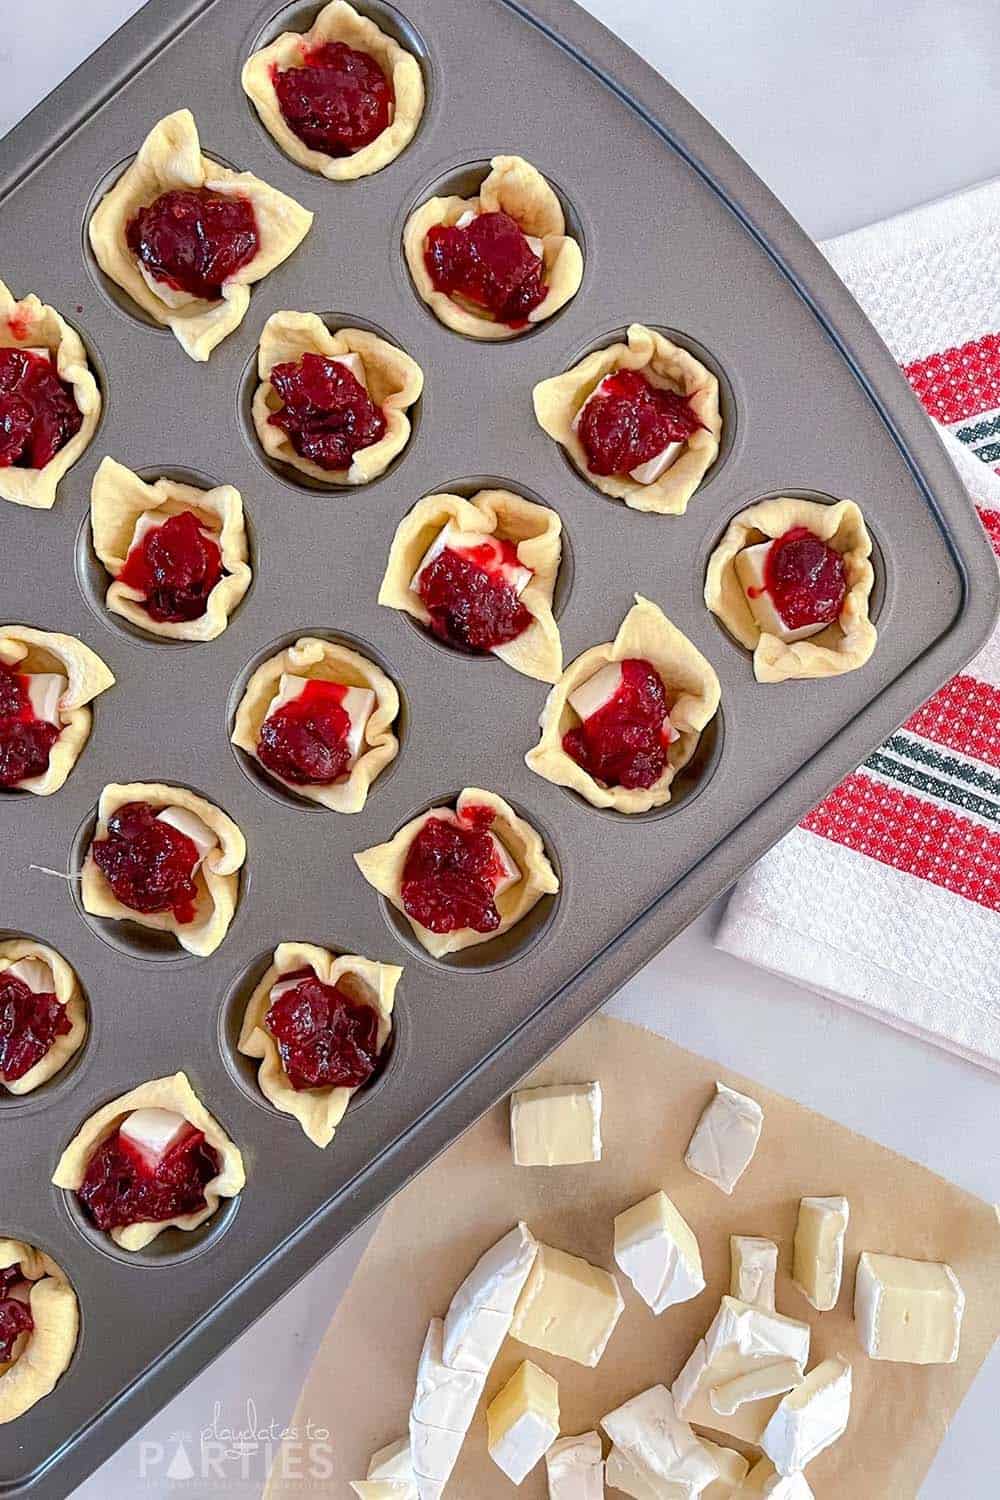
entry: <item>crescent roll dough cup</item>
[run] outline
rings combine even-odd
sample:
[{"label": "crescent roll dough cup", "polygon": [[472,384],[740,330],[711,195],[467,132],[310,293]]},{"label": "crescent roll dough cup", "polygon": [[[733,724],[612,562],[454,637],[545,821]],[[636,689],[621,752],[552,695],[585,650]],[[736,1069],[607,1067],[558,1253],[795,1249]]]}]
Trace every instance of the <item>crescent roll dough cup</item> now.
[{"label": "crescent roll dough cup", "polygon": [[[202,642],[216,639],[226,628],[232,613],[247,591],[251,578],[241,494],[229,484],[206,490],[164,478],[148,484],[126,467],[106,455],[96,472],[91,489],[91,524],[95,551],[113,580],[106,593],[107,608],[145,631],[165,639]],[[139,517],[146,512],[156,512],[162,521],[183,511],[193,511],[204,528],[211,531],[220,548],[224,574],[208,595],[204,615],[190,621],[158,622],[142,607],[143,593],[117,580],[125,564]]]},{"label": "crescent roll dough cup", "polygon": [[[192,112],[184,108],[162,119],[148,134],[135,158],[94,211],[89,226],[90,243],[101,269],[128,294],[143,311],[171,330],[191,359],[205,362],[215,347],[241,324],[249,305],[250,287],[290,256],[307,234],[314,215],[249,172],[234,172],[203,155]],[[205,190],[249,201],[255,214],[259,245],[255,256],[226,281],[221,300],[209,301],[198,297],[175,307],[159,296],[139,272],[137,260],[126,243],[126,227],[137,211],[170,190]]]},{"label": "crescent roll dough cup", "polygon": [[31,1284],[29,1306],[34,1325],[14,1359],[0,1364],[0,1425],[17,1419],[51,1392],[69,1365],[76,1346],[79,1329],[79,1311],[76,1296],[60,1267],[49,1257],[26,1243],[0,1237],[0,1270],[19,1264],[22,1277]]},{"label": "crescent roll dough cup", "polygon": [[[852,500],[829,504],[784,496],[750,506],[734,518],[709,560],[704,591],[704,602],[739,643],[754,653],[754,673],[759,682],[828,677],[855,670],[869,660],[877,644],[877,633],[867,614],[875,578],[870,559],[872,544],[860,509]],[[843,556],[847,590],[838,620],[813,637],[789,643],[761,629],[751,611],[735,569],[736,556],[747,547],[779,537],[794,527],[805,527]]]},{"label": "crescent roll dough cup", "polygon": [[469,500],[447,493],[431,495],[418,502],[397,528],[378,597],[379,604],[406,612],[426,626],[431,618],[420,596],[409,585],[436,536],[451,522],[462,531],[494,534],[516,544],[518,560],[534,574],[519,597],[534,622],[516,638],[491,652],[516,670],[539,681],[556,682],[562,670],[562,644],[552,608],[554,592],[561,559],[561,521],[554,511],[506,490],[481,490]]},{"label": "crescent roll dough cup", "polygon": [[67,678],[67,687],[57,704],[61,732],[51,749],[47,768],[43,774],[18,782],[20,788],[41,796],[51,795],[62,787],[81,754],[90,734],[92,722],[91,701],[115,683],[115,677],[97,654],[74,636],[17,625],[2,625],[0,629],[0,661],[21,673],[59,673]]},{"label": "crescent roll dough cup", "polygon": [[[155,783],[108,784],[101,793],[94,839],[84,861],[81,876],[81,900],[86,911],[95,916],[132,922],[153,930],[172,933],[183,948],[201,958],[216,950],[225,937],[234,914],[239,888],[238,872],[244,863],[247,848],[240,827],[216,806],[187,789]],[[157,808],[175,806],[192,812],[218,836],[218,847],[209,851],[194,878],[197,891],[194,920],[181,925],[171,911],[144,914],[120,904],[93,857],[93,843],[107,837],[109,819],[121,806],[134,801],[146,802]]]},{"label": "crescent roll dough cup", "polygon": [[8,1081],[0,1074],[0,1086],[12,1095],[19,1096],[28,1094],[56,1075],[83,1044],[87,1033],[87,1009],[76,974],[70,965],[52,948],[27,938],[18,938],[0,942],[0,974],[21,960],[36,959],[46,966],[51,976],[51,991],[64,1009],[71,1028],[67,1033],[56,1036],[45,1055],[18,1079]]},{"label": "crescent roll dough cup", "polygon": [[[627,814],[644,812],[670,802],[672,780],[696,752],[700,736],[717,711],[720,699],[720,683],[711,665],[655,604],[636,594],[636,602],[623,621],[613,642],[592,647],[572,662],[548,696],[540,718],[540,742],[525,756],[528,767],[550,782],[573,789],[593,805]],[[630,658],[644,659],[652,663],[662,679],[671,703],[670,720],[679,737],[669,747],[666,766],[659,780],[649,788],[603,787],[563,750],[563,735],[580,721],[568,701],[571,694],[606,665]]]},{"label": "crescent roll dough cup", "polygon": [[[376,173],[396,158],[412,140],[423,114],[425,99],[423,76],[418,59],[344,0],[332,0],[317,15],[310,29],[303,33],[287,32],[246,60],[242,73],[242,84],[270,135],[293,161],[332,180],[351,180]],[[323,45],[339,42],[371,56],[391,83],[394,99],[391,122],[373,141],[346,157],[335,157],[308,146],[291,130],[282,114],[273,82],[273,71],[302,66],[307,54]]]},{"label": "crescent roll dough cup", "polygon": [[264,1025],[272,987],[284,977],[303,969],[312,969],[323,984],[342,987],[355,1001],[369,1005],[378,1013],[377,1049],[381,1054],[391,1034],[395,991],[403,972],[401,968],[353,955],[338,957],[326,949],[307,943],[281,943],[274,953],[272,963],[254,991],[246,1007],[238,1044],[239,1051],[248,1057],[261,1059],[257,1077],[264,1096],[279,1110],[295,1118],[308,1138],[322,1150],[330,1143],[356,1089],[348,1087],[332,1087],[297,1090],[293,1088],[284,1069],[277,1044]]},{"label": "crescent roll dough cup", "polygon": [[[332,334],[317,314],[278,311],[267,320],[261,335],[258,357],[259,384],[252,403],[253,422],[260,443],[270,458],[294,467],[325,484],[362,485],[381,475],[410,439],[411,425],[406,412],[422,394],[424,373],[412,358],[386,340],[360,329],[343,328]],[[306,352],[330,358],[354,353],[361,357],[371,401],[382,410],[387,426],[382,439],[356,451],[348,470],[328,470],[297,453],[285,431],[268,421],[284,404],[269,380],[271,370],[280,363],[298,361]]]},{"label": "crescent roll dough cup", "polygon": [[[605,495],[624,500],[630,508],[662,514],[682,514],[718,454],[722,425],[717,378],[692,355],[657,332],[635,323],[627,329],[627,341],[593,352],[563,374],[541,381],[532,391],[536,419],[547,434],[561,444],[584,477]],[[684,395],[703,426],[689,436],[680,455],[653,484],[644,485],[626,475],[602,476],[591,471],[573,422],[586,400],[605,376],[622,369],[641,371],[652,384]]]},{"label": "crescent roll dough cup", "polygon": [[213,1216],[222,1200],[237,1196],[245,1185],[246,1177],[241,1153],[196,1096],[185,1073],[179,1072],[174,1075],[148,1081],[101,1108],[84,1123],[61,1156],[52,1179],[54,1186],[76,1192],[82,1186],[92,1154],[117,1128],[127,1115],[140,1108],[159,1108],[175,1112],[204,1134],[207,1143],[219,1156],[219,1171],[204,1186],[205,1208],[192,1213],[179,1215],[164,1221],[143,1221],[110,1230],[110,1238],[125,1251],[141,1251],[169,1227],[192,1231]]},{"label": "crescent roll dough cup", "polygon": [[403,869],[413,840],[428,821],[451,809],[433,808],[408,821],[390,841],[355,854],[355,861],[366,880],[405,915],[418,941],[435,959],[491,940],[514,927],[544,895],[556,893],[560,886],[538,833],[498,795],[478,788],[466,788],[460,793],[454,810],[460,814],[465,807],[490,807],[495,814],[491,829],[521,870],[521,879],[495,898],[501,924],[493,931],[482,933],[466,928],[443,934],[431,932],[404,912],[401,889]]},{"label": "crescent roll dough cup", "polygon": [[398,689],[383,671],[361,654],[337,643],[313,637],[301,637],[295,644],[266,661],[252,674],[238,708],[231,738],[232,742],[255,759],[261,730],[270,703],[278,691],[281,675],[287,674],[339,683],[349,687],[369,688],[375,694],[376,704],[365,726],[362,751],[344,780],[325,786],[298,785],[286,782],[265,766],[266,774],[302,797],[340,813],[356,813],[364,808],[370,786],[398,754],[399,743],[393,729],[399,712]]},{"label": "crescent roll dough cup", "polygon": [[465,212],[506,212],[517,222],[525,235],[541,239],[545,283],[548,289],[543,301],[527,315],[528,326],[544,321],[576,295],[583,277],[583,255],[579,243],[566,233],[565,218],[557,195],[539,171],[520,156],[495,156],[490,163],[492,169],[480,186],[478,197],[467,199],[454,196],[432,198],[418,207],[406,222],[403,235],[404,254],[417,292],[442,323],[457,332],[483,340],[510,339],[525,331],[495,320],[487,309],[473,309],[434,287],[424,259],[425,238],[430,229],[438,225],[454,226]]},{"label": "crescent roll dough cup", "polygon": [[17,301],[4,282],[0,279],[0,348],[48,349],[61,380],[71,386],[75,403],[82,417],[81,427],[41,469],[13,466],[0,467],[0,499],[32,508],[50,509],[55,502],[59,481],[86,450],[96,432],[102,404],[99,388],[90,367],[82,340],[53,307],[43,304],[34,293]]}]

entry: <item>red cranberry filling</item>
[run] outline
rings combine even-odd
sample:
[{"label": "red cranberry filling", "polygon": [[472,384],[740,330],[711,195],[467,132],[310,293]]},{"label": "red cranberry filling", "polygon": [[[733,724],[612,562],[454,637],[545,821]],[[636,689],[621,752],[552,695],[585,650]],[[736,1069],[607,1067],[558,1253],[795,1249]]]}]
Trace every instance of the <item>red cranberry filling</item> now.
[{"label": "red cranberry filling", "polygon": [[89,1162],[78,1196],[98,1229],[107,1231],[139,1222],[157,1222],[201,1210],[206,1206],[204,1187],[219,1171],[219,1155],[205,1140],[203,1132],[192,1128],[175,1143],[151,1172],[148,1163],[117,1130],[96,1149]]},{"label": "red cranberry filling", "polygon": [[695,414],[686,398],[673,391],[656,388],[638,370],[618,370],[601,383],[603,387],[581,410],[577,431],[590,471],[600,475],[627,475],[634,469],[656,457],[672,442],[682,442],[704,425]]},{"label": "red cranberry filling", "polygon": [[144,595],[143,608],[157,622],[191,621],[204,615],[208,596],[222,575],[221,550],[215,541],[205,535],[198,517],[192,511],[184,511],[169,517],[146,533],[138,545],[131,549],[117,580]]},{"label": "red cranberry filling", "polygon": [[786,626],[796,629],[821,622],[830,624],[838,618],[847,590],[843,556],[805,527],[794,527],[774,541],[766,554],[764,574],[766,589]]},{"label": "red cranberry filling", "polygon": [[309,969],[282,978],[299,980],[294,988],[284,991],[271,1005],[263,1023],[277,1043],[285,1073],[295,1090],[331,1087],[358,1088],[372,1077],[378,1064],[378,1014],[372,1006],[355,1000],[342,987],[325,984]]},{"label": "red cranberry filling", "polygon": [[160,820],[154,807],[143,801],[122,805],[109,819],[107,837],[93,842],[91,849],[95,861],[120,903],[143,914],[170,911],[181,925],[195,918],[197,891],[194,875],[200,852],[192,840],[169,824]]},{"label": "red cranberry filling", "polygon": [[270,372],[269,381],[285,405],[269,417],[269,423],[285,431],[297,453],[327,471],[349,469],[355,452],[380,440],[387,429],[384,413],[372,400],[362,384],[345,365],[322,355],[307,352],[298,361],[278,364]]},{"label": "red cranberry filling", "polygon": [[620,663],[622,680],[613,698],[594,714],[563,735],[563,747],[566,753],[595,779],[607,786],[620,786],[624,788],[648,788],[654,785],[665,769],[669,744],[669,730],[665,731],[669,708],[664,684],[651,663],[642,659],[626,659]]},{"label": "red cranberry filling", "polygon": [[225,282],[254,258],[260,243],[253,206],[248,200],[204,190],[170,190],[137,211],[126,227],[126,243],[154,278],[174,289],[208,301],[220,299]]},{"label": "red cranberry filling", "polygon": [[0,974],[0,1079],[7,1084],[20,1079],[47,1054],[56,1037],[70,1032],[71,1024],[64,1005],[59,1002],[54,993],[36,993],[16,975],[3,970]]},{"label": "red cranberry filling", "polygon": [[29,1305],[10,1295],[14,1286],[23,1279],[20,1263],[0,1269],[0,1364],[11,1361],[15,1343],[22,1334],[33,1330],[34,1323]]},{"label": "red cranberry filling", "polygon": [[347,157],[373,141],[390,124],[394,99],[392,87],[373,57],[338,41],[310,49],[303,58],[304,66],[272,71],[272,79],[281,112],[290,129],[306,146],[336,158]]},{"label": "red cranberry filling", "polygon": [[26,677],[0,661],[0,787],[10,788],[29,778],[43,775],[48,767],[51,749],[59,737],[60,728],[35,716],[30,700]]},{"label": "red cranberry filling", "polygon": [[[486,652],[517,637],[532,623],[532,617],[501,572],[487,568],[482,564],[495,562],[495,548],[480,549],[488,555],[478,562],[475,547],[464,555],[446,547],[421,571],[417,591],[430,616],[429,626],[435,635],[452,646],[474,652]],[[499,543],[503,553],[502,562],[518,566],[516,544],[505,540]]]},{"label": "red cranberry filling", "polygon": [[410,917],[433,932],[443,934],[466,928],[479,932],[493,932],[500,924],[500,915],[494,900],[495,886],[504,873],[494,845],[487,831],[493,815],[490,809],[476,810],[470,825],[464,813],[462,823],[431,817],[412,841],[403,867],[401,890],[404,909]]},{"label": "red cranberry filling", "polygon": [[426,266],[436,289],[452,296],[458,295],[475,306],[488,310],[499,321],[514,327],[524,326],[531,311],[544,300],[548,288],[543,280],[544,261],[532,249],[518,223],[503,210],[479,214],[465,227],[434,225],[427,233],[424,252]]},{"label": "red cranberry filling", "polygon": [[70,386],[61,380],[50,360],[23,349],[0,347],[0,468],[13,466],[40,469],[80,430],[82,419]]},{"label": "red cranberry filling", "polygon": [[295,785],[320,785],[334,782],[350,768],[351,754],[348,738],[352,722],[342,703],[347,689],[341,684],[311,678],[301,694],[276,710],[265,719],[261,727],[256,753],[261,763],[284,780]]}]

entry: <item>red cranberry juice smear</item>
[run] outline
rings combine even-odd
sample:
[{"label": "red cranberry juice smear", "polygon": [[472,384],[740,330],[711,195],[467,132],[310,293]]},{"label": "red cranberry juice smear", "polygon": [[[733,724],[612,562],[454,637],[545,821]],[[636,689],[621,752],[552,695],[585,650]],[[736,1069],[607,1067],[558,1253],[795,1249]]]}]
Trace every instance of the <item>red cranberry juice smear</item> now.
[{"label": "red cranberry juice smear", "polygon": [[117,1130],[94,1151],[77,1194],[96,1227],[105,1232],[139,1222],[159,1222],[179,1215],[197,1212],[206,1206],[204,1187],[220,1171],[218,1154],[206,1141],[202,1132],[193,1129],[174,1145],[152,1173],[127,1140]]},{"label": "red cranberry juice smear", "polygon": [[830,624],[838,618],[847,590],[843,556],[805,527],[794,527],[774,541],[766,554],[764,574],[765,587],[784,623],[792,630],[821,622]]},{"label": "red cranberry juice smear", "polygon": [[109,818],[107,837],[93,842],[91,849],[95,862],[121,904],[143,914],[171,911],[180,925],[192,921],[196,913],[197,889],[194,878],[199,851],[191,839],[170,825],[159,820],[155,808],[143,801],[124,804]]},{"label": "red cranberry juice smear", "polygon": [[495,932],[501,920],[494,898],[495,886],[503,874],[494,845],[487,831],[494,816],[491,809],[476,809],[469,820],[463,810],[462,821],[455,823],[431,817],[412,841],[403,869],[401,890],[404,909],[411,918],[435,933],[444,934],[467,928],[479,932]]},{"label": "red cranberry juice smear", "polygon": [[248,200],[209,190],[170,190],[139,210],[126,226],[126,244],[153,276],[173,289],[206,300],[219,300],[227,280],[247,265],[258,252],[260,242],[253,206]]},{"label": "red cranberry juice smear", "polygon": [[[448,644],[464,650],[485,653],[516,638],[532,623],[532,617],[501,573],[484,567],[482,561],[493,561],[492,549],[481,549],[489,554],[486,560],[476,560],[476,548],[461,554],[447,547],[421,573],[417,592],[430,615],[430,630]],[[503,561],[517,565],[516,545],[502,540]]]},{"label": "red cranberry juice smear", "polygon": [[270,383],[285,405],[269,417],[269,423],[286,432],[296,452],[327,471],[348,470],[356,451],[380,440],[387,429],[385,416],[350,370],[335,360],[309,352],[296,362],[285,362],[274,366],[269,375]]},{"label": "red cranberry juice smear", "polygon": [[20,1264],[18,1263],[0,1270],[0,1362],[6,1363],[11,1359],[14,1346],[20,1335],[33,1330],[34,1322],[29,1306],[10,1295],[14,1286],[23,1279]]},{"label": "red cranberry juice smear", "polygon": [[451,296],[458,295],[473,305],[488,310],[497,320],[515,328],[526,326],[529,314],[544,300],[548,289],[543,280],[544,262],[532,249],[518,223],[503,210],[478,215],[465,227],[435,225],[427,233],[424,252],[426,268],[436,289]]},{"label": "red cranberry juice smear", "polygon": [[341,42],[332,42],[305,52],[302,66],[272,71],[272,79],[282,116],[292,132],[309,148],[336,158],[348,157],[377,138],[390,125],[394,101],[393,89],[373,57]]},{"label": "red cranberry juice smear", "polygon": [[267,717],[261,727],[256,755],[265,767],[293,785],[326,785],[334,782],[349,770],[351,758],[349,743],[350,719],[343,705],[346,689],[342,684],[311,678],[300,695]]},{"label": "red cranberry juice smear", "polygon": [[604,476],[629,474],[631,470],[656,457],[672,442],[682,442],[703,426],[686,398],[673,391],[656,388],[639,371],[619,370],[607,378],[605,388],[583,408],[577,431],[591,472]]},{"label": "red cranberry juice smear", "polygon": [[75,401],[71,387],[60,379],[51,361],[26,350],[5,347],[0,349],[0,466],[42,469],[79,430],[83,419]]},{"label": "red cranberry juice smear", "polygon": [[649,789],[660,779],[667,764],[668,740],[663,733],[669,710],[664,684],[652,664],[642,659],[626,659],[621,662],[621,681],[615,696],[597,712],[564,735],[563,746],[566,753],[595,779],[607,786]]},{"label": "red cranberry juice smear", "polygon": [[169,517],[145,535],[139,545],[131,549],[118,580],[144,595],[143,607],[154,621],[173,623],[198,619],[205,614],[208,597],[222,575],[221,550],[217,543],[202,532],[202,524],[192,511],[184,511]]},{"label": "red cranberry juice smear", "polygon": [[48,768],[51,750],[61,732],[58,727],[36,717],[30,702],[27,677],[0,661],[0,787],[11,788],[26,779],[44,774]]},{"label": "red cranberry juice smear", "polygon": [[378,1014],[374,1007],[352,998],[343,988],[322,983],[312,970],[281,976],[285,980],[298,979],[295,988],[284,992],[270,1006],[264,1024],[276,1042],[285,1073],[295,1090],[335,1087],[359,1088],[373,1076],[378,1064]]},{"label": "red cranberry juice smear", "polygon": [[72,1027],[64,1006],[52,992],[36,993],[17,976],[0,970],[0,1081],[10,1083],[19,1080],[48,1053],[57,1036],[68,1034]]}]

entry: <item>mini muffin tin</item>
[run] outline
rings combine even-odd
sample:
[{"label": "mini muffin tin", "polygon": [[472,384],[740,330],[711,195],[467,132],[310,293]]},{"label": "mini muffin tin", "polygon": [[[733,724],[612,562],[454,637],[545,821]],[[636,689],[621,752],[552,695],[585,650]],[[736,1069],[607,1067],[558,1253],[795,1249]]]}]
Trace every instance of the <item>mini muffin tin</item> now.
[{"label": "mini muffin tin", "polygon": [[[35,1243],[63,1265],[79,1296],[83,1324],[75,1358],[53,1394],[0,1433],[0,1494],[64,1495],[212,1357],[638,969],[981,645],[997,610],[996,574],[967,497],[889,354],[819,253],[745,166],[668,84],[566,0],[356,0],[421,57],[428,107],[413,143],[383,172],[355,183],[331,183],[292,164],[263,130],[238,82],[244,57],[287,25],[305,30],[319,6],[154,0],[4,141],[0,158],[1,274],[18,296],[35,290],[80,329],[105,397],[100,431],[47,513],[1,505],[4,619],[79,634],[109,662],[118,684],[95,703],[93,737],[63,790],[51,798],[3,796],[2,928],[37,935],[74,964],[89,1002],[91,1036],[70,1070],[22,1101],[0,1094],[4,1144],[1,1232]],[[524,767],[546,688],[491,660],[452,653],[375,600],[396,524],[421,495],[486,484],[523,490],[562,516],[570,562],[556,598],[566,660],[613,636],[637,590],[657,602],[712,662],[722,682],[722,710],[666,809],[634,819],[598,811]],[[185,104],[194,111],[205,151],[257,174],[315,211],[315,225],[298,252],[254,288],[247,319],[202,365],[108,287],[86,249],[86,215],[159,118]],[[876,539],[879,647],[867,667],[840,679],[765,686],[701,602],[706,559],[732,515],[756,499],[787,492],[858,501]],[[721,454],[682,518],[637,514],[593,489],[533,421],[531,389],[634,321],[670,329],[721,373],[725,427]],[[284,307],[378,327],[421,363],[426,381],[409,448],[369,487],[322,492],[266,465],[248,417],[248,375],[265,318]],[[407,214],[442,185],[471,185],[498,151],[525,155],[559,190],[586,256],[580,293],[538,329],[505,343],[478,343],[445,329],[413,293],[400,245]],[[219,640],[191,646],[150,641],[108,616],[85,522],[92,475],[105,452],[145,475],[238,486],[250,521],[254,584]],[[356,1097],[325,1152],[265,1102],[234,1045],[242,1007],[274,946],[297,938],[403,965],[392,1051],[378,1077]],[[315,811],[263,784],[227,741],[239,686],[262,656],[306,632],[345,637],[390,671],[403,699],[400,756],[355,817]],[[240,902],[226,941],[199,961],[147,933],[85,921],[64,873],[76,871],[103,784],[133,779],[192,785],[235,818],[248,839]],[[247,1189],[197,1233],[164,1232],[145,1252],[129,1256],[89,1230],[50,1177],[62,1149],[94,1109],[141,1082],[180,1069],[246,1157]],[[541,831],[563,884],[519,929],[444,962],[432,962],[363,880],[351,856],[467,784],[496,790]]]}]

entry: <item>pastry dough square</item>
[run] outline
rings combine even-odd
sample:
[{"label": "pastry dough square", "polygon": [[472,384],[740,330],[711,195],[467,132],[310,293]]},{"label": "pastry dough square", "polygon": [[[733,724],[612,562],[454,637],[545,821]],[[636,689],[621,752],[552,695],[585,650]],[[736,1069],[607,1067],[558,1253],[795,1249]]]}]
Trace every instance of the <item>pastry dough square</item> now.
[{"label": "pastry dough square", "polygon": [[50,752],[48,766],[43,774],[23,780],[18,787],[37,795],[51,795],[62,787],[86,745],[92,726],[91,701],[115,683],[115,677],[99,656],[76,637],[14,624],[0,626],[0,661],[21,673],[57,673],[66,676],[68,685],[58,704],[61,731]]},{"label": "pastry dough square", "polygon": [[17,1419],[51,1392],[69,1365],[76,1346],[79,1329],[79,1310],[76,1296],[60,1266],[46,1254],[23,1242],[0,1237],[0,1270],[18,1264],[25,1280],[32,1283],[29,1305],[34,1324],[24,1347],[14,1360],[0,1365],[0,1426]]},{"label": "pastry dough square", "polygon": [[18,1079],[7,1082],[0,1073],[0,1089],[16,1096],[27,1095],[60,1072],[83,1044],[87,1034],[87,1009],[75,971],[61,955],[49,947],[30,938],[15,938],[0,942],[0,974],[22,960],[35,958],[46,965],[52,977],[52,992],[63,1007],[70,1024],[69,1032],[56,1036],[45,1055]]}]

